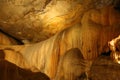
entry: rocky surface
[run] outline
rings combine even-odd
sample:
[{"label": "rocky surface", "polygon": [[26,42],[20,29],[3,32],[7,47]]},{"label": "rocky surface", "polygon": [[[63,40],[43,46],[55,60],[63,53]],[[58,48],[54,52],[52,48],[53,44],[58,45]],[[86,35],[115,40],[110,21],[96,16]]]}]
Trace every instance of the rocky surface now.
[{"label": "rocky surface", "polygon": [[[84,25],[83,27],[86,25],[91,25],[87,23],[89,22],[93,22],[96,26],[96,27],[100,26],[109,27],[120,26],[120,0],[0,0],[0,30],[5,33],[6,33],[14,38],[24,43],[34,43],[42,41],[47,39],[66,28],[73,26],[76,24],[80,24]],[[117,64],[112,61],[109,56],[102,56],[95,60],[95,61],[92,66],[91,71],[91,79],[94,80],[119,80],[120,78],[120,65]],[[0,54],[0,56],[2,55],[2,57],[0,57],[0,76],[0,80],[49,80],[49,78],[45,75],[41,73],[34,73],[28,70],[24,70],[13,64],[3,60],[1,60],[4,56],[3,54]],[[16,44],[16,41],[12,40],[3,36],[1,37],[0,38],[0,43],[5,44]],[[109,35],[112,36],[114,35]]]},{"label": "rocky surface", "polygon": [[120,65],[116,63],[113,62],[109,56],[101,56],[97,59],[96,59],[92,66],[91,71],[91,79],[94,80],[119,80],[120,78]]},{"label": "rocky surface", "polygon": [[[119,74],[120,70],[120,65],[115,63],[111,60],[109,56],[100,56],[99,58],[95,60],[91,68],[91,80],[119,80],[120,78],[120,72]],[[3,60],[0,60],[0,80],[51,80],[44,74],[39,72],[35,73],[31,72],[32,71],[22,69],[13,64]]]},{"label": "rocky surface", "polygon": [[[18,39],[23,40],[27,40],[31,42],[38,42],[46,39],[52,36],[58,32],[66,28],[74,25],[81,22],[82,15],[87,11],[93,9],[93,8],[96,9],[102,8],[111,4],[114,3],[114,0],[76,0],[1,0],[0,3],[0,29]],[[100,15],[98,14],[97,13],[94,17],[99,19],[99,17],[96,17],[96,15]],[[106,15],[107,15],[107,13],[105,13]]]}]

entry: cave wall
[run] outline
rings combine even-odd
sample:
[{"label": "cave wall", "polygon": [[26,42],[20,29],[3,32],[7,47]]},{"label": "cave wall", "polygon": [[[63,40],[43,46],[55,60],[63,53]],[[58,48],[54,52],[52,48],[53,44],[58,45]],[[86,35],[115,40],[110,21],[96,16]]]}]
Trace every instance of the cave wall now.
[{"label": "cave wall", "polygon": [[[73,26],[77,24],[81,24],[83,27],[87,25],[88,27],[92,22],[96,27],[100,26],[104,27],[103,28],[101,32],[103,38],[101,39],[106,39],[106,35],[103,34],[106,33],[106,28],[113,27],[108,31],[114,31],[114,34],[110,34],[107,38],[109,40],[111,39],[110,35],[116,37],[120,30],[120,29],[115,28],[116,26],[119,27],[120,25],[120,17],[119,6],[120,0],[71,0],[1,0],[0,3],[0,30],[21,41],[24,43],[34,43],[42,41],[47,39],[51,37],[57,33],[69,27]],[[104,80],[109,79],[107,80],[119,79],[119,69],[119,65],[112,62],[113,61],[109,62],[108,58],[101,58],[100,61],[93,63],[92,70],[91,69],[92,74],[91,76],[93,80]],[[0,66],[0,74],[4,75],[0,78],[5,79],[9,80],[11,78],[11,67],[13,72],[14,71],[13,67],[17,68],[14,73],[21,72],[17,76],[17,78],[24,79],[25,76],[27,71],[26,70],[22,72],[21,71],[18,66],[14,66],[10,67],[10,65],[13,65],[13,64],[6,62],[2,62]],[[32,73],[27,75],[29,76],[25,78],[27,79],[25,80],[33,78],[37,80],[39,80],[39,77],[38,79],[33,76],[30,77],[30,75],[33,74],[38,77],[39,73],[37,74],[29,72]],[[12,80],[14,78],[16,79],[15,75],[12,75],[13,76]],[[105,77],[103,76],[107,74],[108,77],[103,78]],[[20,74],[24,72],[25,75]],[[8,40],[8,44],[9,44],[9,39],[6,40]],[[10,42],[10,44],[15,44],[13,43]],[[100,42],[102,43],[100,44],[106,44],[104,43]],[[7,43],[0,41],[3,43]],[[99,73],[95,73],[99,71]],[[8,65],[7,67],[5,66]]]},{"label": "cave wall", "polygon": [[[55,34],[68,27],[72,26],[76,24],[81,23],[81,19],[83,15],[83,14],[92,9],[97,9],[102,8],[106,6],[111,5],[114,3],[114,0],[99,0],[101,1],[95,0],[1,0],[0,3],[0,11],[1,9],[0,16],[0,29],[18,39],[23,40],[27,40],[33,43],[36,42],[38,42],[47,39]],[[95,13],[92,15],[95,16],[95,20],[97,18],[98,23],[100,23],[98,19],[100,18],[99,13],[101,16],[101,12],[97,12],[97,14]],[[102,13],[104,18],[108,19],[109,18],[105,15],[109,14],[109,12],[105,12],[105,14],[104,11]]]}]

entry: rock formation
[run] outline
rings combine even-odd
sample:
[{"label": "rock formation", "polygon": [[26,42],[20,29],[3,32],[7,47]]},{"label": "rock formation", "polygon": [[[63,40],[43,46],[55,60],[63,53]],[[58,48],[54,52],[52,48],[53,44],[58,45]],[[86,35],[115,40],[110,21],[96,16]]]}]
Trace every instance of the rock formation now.
[{"label": "rock formation", "polygon": [[[79,48],[82,53],[84,58],[87,60],[91,60],[93,61],[97,59],[102,53],[106,53],[110,51],[108,46],[108,42],[120,35],[120,0],[1,0],[0,3],[0,32],[1,30],[0,37],[0,44],[10,44],[9,46],[7,45],[0,45],[0,53],[2,53],[0,56],[1,59],[5,58],[12,62],[16,64],[20,67],[28,69],[32,69],[34,71],[38,71],[43,70],[40,72],[44,72],[44,66],[48,65],[47,66],[45,73],[46,74],[51,78],[54,76],[57,71],[57,67],[60,59],[62,55],[63,56],[66,51],[72,48]],[[21,42],[26,45],[17,45],[11,46],[11,44],[19,44],[15,41],[18,40],[21,44]],[[8,37],[4,36],[2,32],[6,33]],[[108,59],[104,61],[108,62]],[[50,64],[52,63],[56,65],[54,65]],[[49,65],[51,69],[48,68]],[[38,61],[38,57],[39,55],[39,59]],[[41,65],[42,63],[42,67],[40,67]],[[39,68],[37,67],[35,66],[39,66]],[[118,65],[113,65],[116,66]],[[100,76],[102,75],[101,73]]]},{"label": "rock formation", "polygon": [[114,39],[113,39],[109,42],[109,46],[111,51],[111,56],[114,61],[119,64],[120,64],[120,34],[119,36]]},{"label": "rock formation", "polygon": [[89,80],[90,69],[91,67],[91,63],[90,63],[84,59],[84,58],[81,52],[78,48],[73,48],[67,51],[66,52],[64,56],[63,55],[62,59],[60,59],[59,65],[57,73],[55,80]]},{"label": "rock formation", "polygon": [[119,74],[120,70],[120,65],[113,62],[113,60],[110,60],[112,59],[108,56],[104,56],[106,55],[102,56],[104,55],[101,56],[94,61],[92,66],[91,69],[91,73],[90,71],[91,75],[91,79],[94,80],[117,80],[118,79],[119,80],[120,78],[120,72]]},{"label": "rock formation", "polygon": [[[86,25],[78,25],[71,27],[68,28],[64,30],[50,38],[44,41],[34,44],[23,45],[19,45],[11,46],[12,45],[6,46],[0,46],[0,50],[4,50],[5,55],[5,59],[21,67],[22,68],[30,69],[33,71],[39,71],[44,73],[50,77],[50,79],[52,79],[54,78],[57,71],[58,63],[59,63],[59,59],[61,59],[61,56],[64,56],[66,51],[72,48],[76,48],[80,49],[83,56],[86,60],[92,61],[97,58],[100,54],[104,52],[104,48],[107,48],[106,44],[107,44],[109,40],[120,34],[120,27],[118,26],[102,27],[104,26],[97,25],[89,20],[89,17],[87,20],[85,17],[86,23]],[[87,15],[83,16],[86,17]]]},{"label": "rock formation", "polygon": [[[36,42],[38,42],[47,39],[55,34],[60,31],[66,28],[74,25],[81,22],[82,15],[87,11],[93,9],[98,9],[108,6],[106,5],[110,5],[115,1],[113,0],[99,0],[101,1],[95,0],[73,0],[75,1],[71,0],[4,0],[0,1],[0,11],[1,9],[0,16],[0,29],[8,33],[18,39],[23,40],[28,40],[33,43]],[[110,13],[106,13],[109,11],[104,12],[103,10],[103,15],[107,15]],[[106,19],[104,20],[109,19],[107,18],[109,17],[105,16]],[[99,16],[94,16],[99,19]]]}]

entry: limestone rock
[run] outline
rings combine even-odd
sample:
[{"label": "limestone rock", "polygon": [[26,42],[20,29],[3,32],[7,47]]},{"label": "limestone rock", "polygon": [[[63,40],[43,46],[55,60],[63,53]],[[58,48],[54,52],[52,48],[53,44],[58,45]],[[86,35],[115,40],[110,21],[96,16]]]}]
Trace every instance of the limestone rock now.
[{"label": "limestone rock", "polygon": [[96,60],[93,64],[91,70],[91,79],[94,80],[119,80],[120,78],[120,72],[119,74],[120,70],[120,65],[113,62],[110,57],[106,56],[102,56],[97,59]]},{"label": "limestone rock", "polygon": [[75,0],[1,0],[0,3],[0,24],[0,29],[8,33],[14,37],[21,40],[28,40],[31,42],[38,42],[47,39],[57,33],[66,28],[74,25],[81,22],[82,15],[87,11],[93,8],[101,8],[105,6],[109,5],[113,3],[113,0]]}]

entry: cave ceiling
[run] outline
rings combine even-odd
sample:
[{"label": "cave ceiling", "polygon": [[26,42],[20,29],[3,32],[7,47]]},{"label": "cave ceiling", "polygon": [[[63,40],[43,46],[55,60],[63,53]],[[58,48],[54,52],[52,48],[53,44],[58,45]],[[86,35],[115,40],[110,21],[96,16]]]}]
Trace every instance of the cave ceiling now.
[{"label": "cave ceiling", "polygon": [[[0,0],[0,30],[1,30],[6,33],[17,39],[22,40],[27,40],[31,42],[36,42],[41,41],[47,39],[55,34],[68,27],[74,26],[76,24],[81,24],[81,20],[84,14],[90,10],[93,9],[98,9],[98,10],[105,7],[105,6],[112,5],[114,5],[113,4],[115,0]],[[95,16],[95,19],[99,19],[98,17],[96,18]],[[96,15],[98,14],[93,14]]]}]

